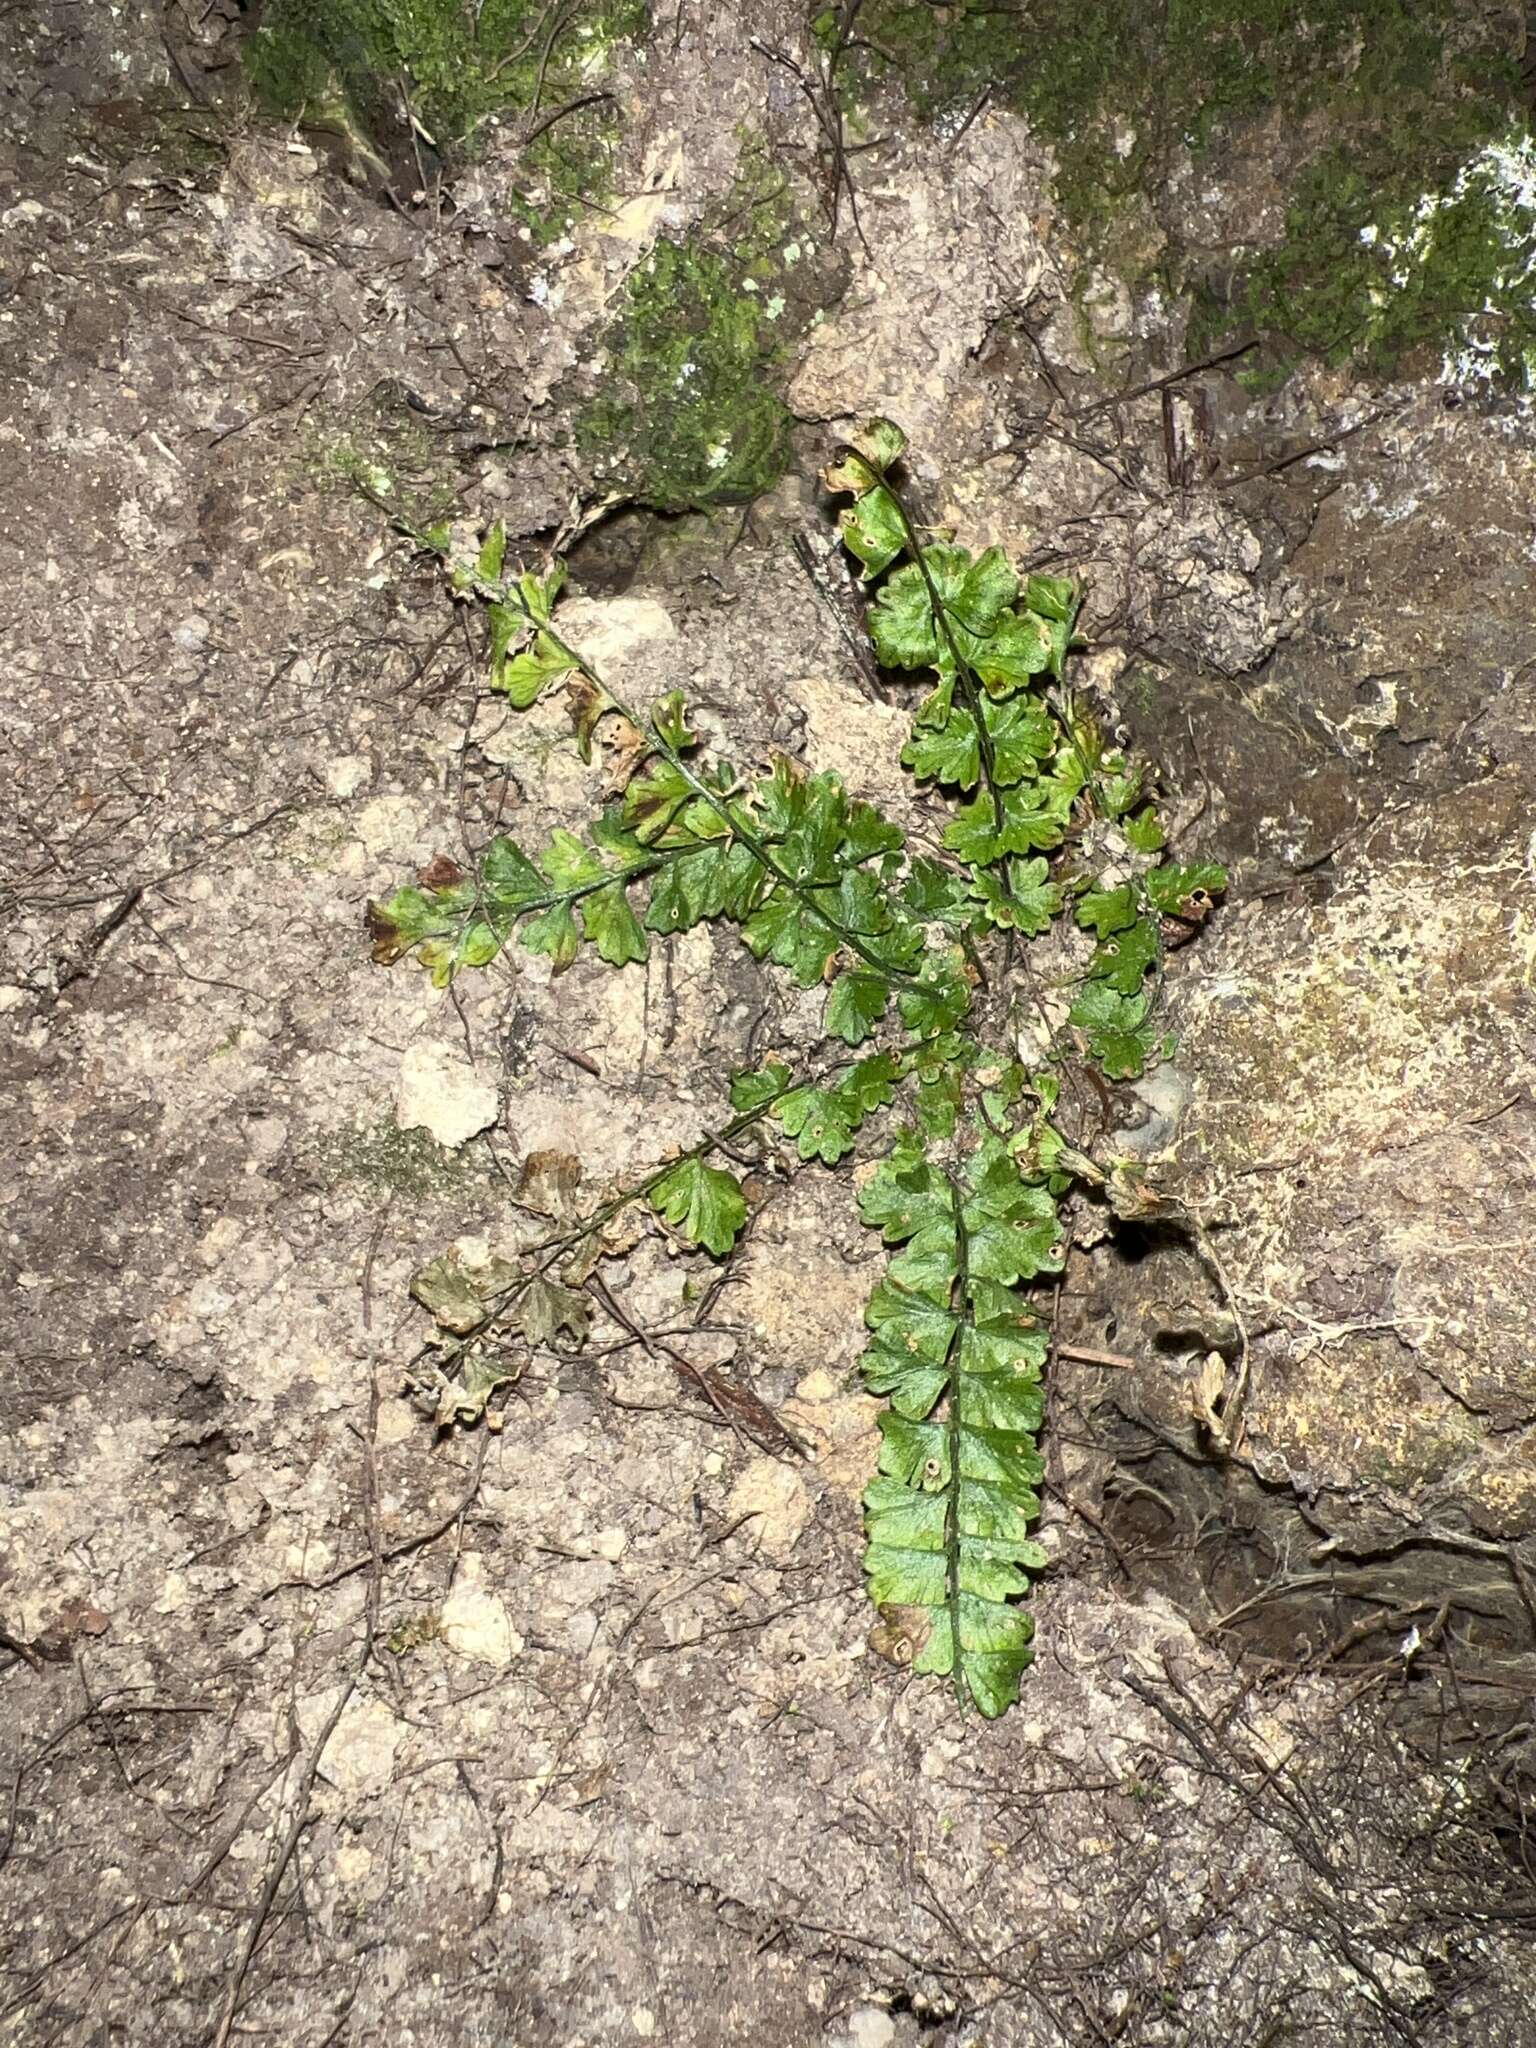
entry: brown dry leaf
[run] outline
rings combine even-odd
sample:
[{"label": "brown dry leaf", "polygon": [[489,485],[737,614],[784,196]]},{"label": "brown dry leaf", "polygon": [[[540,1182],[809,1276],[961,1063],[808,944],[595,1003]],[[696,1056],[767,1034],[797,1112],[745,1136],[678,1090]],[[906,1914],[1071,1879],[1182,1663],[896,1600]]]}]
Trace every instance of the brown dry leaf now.
[{"label": "brown dry leaf", "polygon": [[491,1304],[520,1276],[518,1267],[495,1254],[482,1263],[468,1264],[456,1247],[432,1261],[411,1278],[410,1293],[431,1312],[439,1326],[459,1335],[468,1335],[483,1324]]},{"label": "brown dry leaf", "polygon": [[560,1269],[560,1277],[571,1287],[581,1287],[603,1259],[626,1256],[647,1233],[647,1215],[639,1201],[632,1201],[575,1245]]},{"label": "brown dry leaf", "polygon": [[679,1354],[669,1352],[669,1359],[680,1380],[700,1393],[719,1414],[765,1451],[780,1457],[791,1450],[805,1455],[805,1446],[768,1406],[749,1387],[730,1377],[718,1366],[695,1366]]},{"label": "brown dry leaf", "polygon": [[605,1760],[576,1781],[573,1786],[573,1804],[578,1807],[593,1803],[601,1797],[612,1774],[612,1765]]},{"label": "brown dry leaf", "polygon": [[577,1215],[576,1198],[583,1171],[580,1161],[573,1155],[555,1150],[530,1153],[524,1161],[515,1198],[519,1206],[533,1213],[561,1223],[573,1221]]},{"label": "brown dry leaf", "polygon": [[76,1600],[69,1603],[61,1610],[54,1625],[55,1629],[74,1635],[101,1636],[110,1628],[110,1616],[85,1600]]},{"label": "brown dry leaf", "polygon": [[578,1350],[585,1341],[591,1321],[592,1309],[585,1296],[553,1283],[539,1275],[527,1282],[508,1305],[502,1316],[502,1328],[522,1334],[531,1345],[548,1347],[562,1330]]},{"label": "brown dry leaf", "polygon": [[592,737],[601,719],[614,708],[611,698],[586,675],[578,671],[567,677],[566,687],[575,733],[583,762],[590,762]]},{"label": "brown dry leaf", "polygon": [[521,1377],[524,1363],[497,1352],[478,1349],[460,1352],[453,1362],[457,1369],[451,1377],[435,1364],[429,1364],[423,1373],[410,1375],[406,1386],[419,1407],[431,1415],[437,1428],[447,1430],[457,1423],[468,1427],[483,1419],[493,1431],[500,1427],[499,1418],[486,1407],[493,1394],[503,1385],[514,1384]]},{"label": "brown dry leaf", "polygon": [[623,794],[633,776],[652,750],[651,741],[627,718],[619,717],[605,737],[608,749],[607,763],[603,786],[604,799],[613,799]]},{"label": "brown dry leaf", "polygon": [[1216,1405],[1222,1400],[1226,1385],[1226,1362],[1219,1352],[1211,1351],[1206,1355],[1196,1384],[1190,1388],[1190,1407],[1194,1419],[1207,1430],[1217,1448],[1224,1451],[1227,1447],[1227,1436]]},{"label": "brown dry leaf", "polygon": [[418,881],[421,887],[432,890],[450,887],[465,880],[465,871],[447,855],[439,853],[418,874]]},{"label": "brown dry leaf", "polygon": [[600,1234],[605,1256],[623,1256],[630,1252],[648,1233],[648,1212],[639,1200],[628,1203],[603,1224]]},{"label": "brown dry leaf", "polygon": [[927,1608],[885,1603],[879,1607],[880,1621],[869,1630],[867,1640],[869,1648],[886,1661],[901,1668],[909,1668],[925,1646],[931,1629],[931,1618]]}]

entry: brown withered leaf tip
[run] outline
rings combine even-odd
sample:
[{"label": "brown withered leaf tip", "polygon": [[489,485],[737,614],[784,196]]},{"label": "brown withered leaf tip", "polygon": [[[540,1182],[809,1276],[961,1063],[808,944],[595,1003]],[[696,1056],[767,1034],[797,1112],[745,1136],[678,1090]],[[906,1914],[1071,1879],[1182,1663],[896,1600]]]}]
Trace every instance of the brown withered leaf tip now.
[{"label": "brown withered leaf tip", "polygon": [[380,903],[370,901],[366,908],[364,916],[365,927],[373,943],[371,956],[375,964],[390,965],[400,958],[403,951],[398,927]]},{"label": "brown withered leaf tip", "polygon": [[441,889],[453,886],[465,880],[465,871],[447,855],[439,853],[418,874],[419,885],[427,889]]},{"label": "brown withered leaf tip", "polygon": [[1159,921],[1162,940],[1165,950],[1175,950],[1189,943],[1198,936],[1214,907],[1214,900],[1205,889],[1195,889],[1180,899],[1176,912],[1164,915]]}]

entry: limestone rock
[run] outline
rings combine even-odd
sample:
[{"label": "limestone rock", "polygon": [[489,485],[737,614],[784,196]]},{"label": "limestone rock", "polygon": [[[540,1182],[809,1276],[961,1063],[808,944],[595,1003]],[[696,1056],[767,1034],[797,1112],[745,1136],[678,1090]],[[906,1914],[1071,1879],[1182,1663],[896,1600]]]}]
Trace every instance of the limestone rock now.
[{"label": "limestone rock", "polygon": [[810,1498],[803,1479],[793,1466],[766,1457],[751,1462],[733,1486],[727,1505],[727,1519],[733,1522],[744,1517],[751,1517],[751,1532],[756,1534],[765,1552],[774,1557],[786,1556],[792,1550],[810,1514]]},{"label": "limestone rock", "polygon": [[444,1642],[453,1654],[501,1669],[508,1668],[523,1648],[523,1640],[513,1627],[503,1599],[483,1586],[484,1565],[479,1553],[469,1553],[461,1559],[454,1586],[441,1611],[441,1631]]},{"label": "limestone rock", "polygon": [[438,1046],[410,1046],[403,1057],[396,1101],[396,1116],[402,1129],[423,1128],[445,1148],[453,1151],[495,1122],[500,1108],[496,1087],[478,1077],[467,1061]]},{"label": "limestone rock", "polygon": [[[318,1774],[348,1798],[370,1798],[386,1790],[392,1780],[396,1753],[406,1733],[406,1727],[382,1701],[362,1699],[354,1694],[327,1741]],[[298,1709],[299,1726],[308,1745],[318,1741],[335,1706],[335,1690],[303,1700]]]}]

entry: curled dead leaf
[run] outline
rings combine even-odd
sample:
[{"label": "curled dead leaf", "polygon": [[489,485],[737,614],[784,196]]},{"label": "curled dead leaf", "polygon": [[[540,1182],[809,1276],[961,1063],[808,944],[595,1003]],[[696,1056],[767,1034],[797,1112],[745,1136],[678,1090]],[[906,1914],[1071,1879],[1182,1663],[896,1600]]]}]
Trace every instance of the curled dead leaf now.
[{"label": "curled dead leaf", "polygon": [[570,1154],[552,1149],[530,1153],[524,1161],[515,1198],[519,1206],[535,1214],[561,1222],[571,1221],[577,1215],[576,1198],[583,1171],[580,1160]]},{"label": "curled dead leaf", "polygon": [[931,1621],[927,1608],[886,1603],[878,1608],[880,1619],[870,1630],[867,1637],[868,1647],[886,1661],[900,1668],[909,1668],[926,1645],[931,1629]]},{"label": "curled dead leaf", "polygon": [[399,959],[408,949],[397,924],[384,905],[371,900],[366,907],[364,915],[365,927],[372,942],[371,957],[375,964],[390,965]]},{"label": "curled dead leaf", "polygon": [[423,888],[433,890],[452,887],[466,879],[466,871],[447,855],[439,853],[418,873],[418,881]]},{"label": "curled dead leaf", "polygon": [[603,788],[605,798],[612,799],[624,794],[631,780],[652,749],[652,741],[627,718],[618,717],[606,736],[608,749],[607,764]]}]

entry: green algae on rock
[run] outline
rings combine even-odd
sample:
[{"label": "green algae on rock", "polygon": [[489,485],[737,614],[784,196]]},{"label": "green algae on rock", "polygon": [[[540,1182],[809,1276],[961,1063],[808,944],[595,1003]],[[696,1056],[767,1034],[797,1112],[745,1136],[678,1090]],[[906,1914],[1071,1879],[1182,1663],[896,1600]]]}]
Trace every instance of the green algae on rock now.
[{"label": "green algae on rock", "polygon": [[[918,0],[866,0],[840,73],[897,80],[916,110],[940,129],[962,123],[984,99],[1023,114],[1055,153],[1057,201],[1101,261],[1126,268],[1119,222],[1165,186],[1180,160],[1199,159],[1219,189],[1226,150],[1241,156],[1243,136],[1267,115],[1283,121],[1287,138],[1278,232],[1246,241],[1203,235],[1174,209],[1155,282],[1196,299],[1195,349],[1216,334],[1251,329],[1373,373],[1391,372],[1403,357],[1429,352],[1454,382],[1529,387],[1536,381],[1536,338],[1527,278],[1536,266],[1536,151],[1518,109],[1518,79],[1508,11],[1429,0],[1418,6],[1340,0],[1178,0],[1132,17],[1118,0],[1041,0],[1024,15],[972,0],[937,9]],[[812,18],[824,50],[839,49],[838,16],[828,9]]]},{"label": "green algae on rock", "polygon": [[578,442],[600,471],[632,496],[664,512],[678,512],[751,499],[772,487],[787,468],[789,413],[766,378],[778,348],[768,312],[772,301],[737,287],[728,261],[700,247],[662,239],[629,280],[626,309],[609,346],[609,382],[579,417]]},{"label": "green algae on rock", "polygon": [[547,189],[547,210],[559,214],[592,184],[602,170],[613,107],[595,82],[612,43],[644,33],[650,16],[645,0],[573,0],[553,16],[538,0],[489,0],[473,9],[458,0],[271,0],[245,51],[245,69],[258,103],[275,116],[333,130],[378,171],[391,155],[412,166],[421,152],[442,159],[471,151],[497,116],[566,108],[566,116],[530,138],[522,160]]}]

